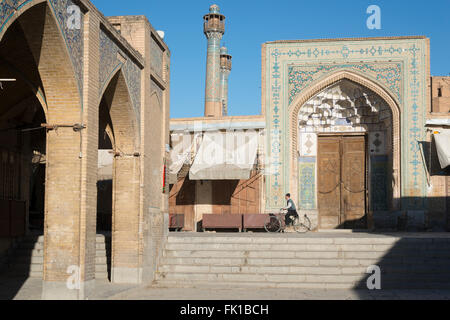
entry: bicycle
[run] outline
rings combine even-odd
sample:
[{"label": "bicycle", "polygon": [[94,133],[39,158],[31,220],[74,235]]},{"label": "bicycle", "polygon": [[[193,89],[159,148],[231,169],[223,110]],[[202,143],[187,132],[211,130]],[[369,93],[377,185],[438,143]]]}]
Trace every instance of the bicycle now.
[{"label": "bicycle", "polygon": [[[264,227],[267,232],[272,233],[284,232],[287,227],[285,223],[285,218],[288,211],[284,209],[280,209],[280,213],[276,214],[270,214],[265,222]],[[295,218],[293,220],[292,226],[296,232],[301,233],[305,233],[311,230],[311,221],[305,213],[302,217],[299,215]]]}]

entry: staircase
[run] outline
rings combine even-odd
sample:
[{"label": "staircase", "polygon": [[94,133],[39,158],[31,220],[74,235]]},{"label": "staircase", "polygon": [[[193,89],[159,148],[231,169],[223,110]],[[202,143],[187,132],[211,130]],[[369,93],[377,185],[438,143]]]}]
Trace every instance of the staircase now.
[{"label": "staircase", "polygon": [[[37,236],[27,236],[12,249],[5,262],[6,266],[5,266],[10,275],[15,276],[38,278],[42,278],[43,272],[43,263],[44,255],[43,251],[44,247],[44,240],[42,235]],[[110,263],[107,258],[110,257],[110,236],[106,236],[101,234],[97,234],[96,241],[95,275],[95,279],[108,279],[108,267]]]},{"label": "staircase", "polygon": [[169,236],[159,268],[154,286],[159,287],[224,287],[228,288],[243,287],[270,288],[313,288],[332,289],[367,288],[367,278],[372,275],[365,272],[370,265],[378,265],[381,270],[381,287],[387,289],[417,289],[450,288],[450,234],[408,234],[378,235],[366,233],[310,233],[305,235],[289,234],[230,234],[174,233]]}]

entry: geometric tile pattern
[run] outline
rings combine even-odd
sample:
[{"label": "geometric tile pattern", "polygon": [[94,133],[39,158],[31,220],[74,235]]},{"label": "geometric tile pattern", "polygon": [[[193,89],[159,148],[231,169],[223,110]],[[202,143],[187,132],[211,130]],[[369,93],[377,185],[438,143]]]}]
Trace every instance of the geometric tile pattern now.
[{"label": "geometric tile pattern", "polygon": [[206,85],[205,92],[205,102],[219,102],[220,100],[220,41],[222,37],[222,34],[218,32],[208,32],[207,35],[208,40],[207,53]]},{"label": "geometric tile pattern", "polygon": [[14,14],[15,10],[19,10],[22,6],[31,1],[32,0],[1,0],[0,3],[0,32],[2,32],[5,24],[7,23],[12,16]]},{"label": "geometric tile pattern", "polygon": [[[426,197],[426,178],[421,156],[419,142],[424,140],[425,134],[424,124],[427,103],[428,51],[427,40],[423,38],[400,38],[378,39],[371,39],[289,42],[273,42],[265,44],[264,60],[265,88],[264,96],[267,133],[267,155],[268,175],[266,179],[266,190],[267,198],[266,209],[273,210],[284,205],[284,193],[288,192],[290,179],[290,139],[287,135],[289,131],[290,120],[288,115],[290,102],[296,100],[290,94],[290,89],[302,92],[321,80],[315,78],[298,83],[299,89],[295,89],[293,77],[290,84],[290,73],[306,70],[320,70],[320,65],[342,65],[342,70],[359,74],[386,89],[399,105],[401,112],[400,130],[401,134],[400,144],[401,167],[400,177],[401,183],[402,209],[423,208],[425,202],[419,200]],[[320,73],[320,79],[325,79],[336,71],[326,70]],[[361,66],[357,71],[349,66]],[[420,199],[415,202],[409,199]],[[392,79],[389,85],[388,78]],[[388,71],[388,66],[393,69]]]},{"label": "geometric tile pattern", "polygon": [[352,64],[348,63],[342,64],[326,64],[318,66],[315,65],[311,66],[289,66],[289,103],[292,103],[294,99],[302,89],[315,80],[320,79],[325,75],[335,71],[343,69],[350,70],[361,73],[368,77],[385,85],[397,100],[397,101],[401,101],[401,80],[402,64],[397,62],[389,62],[385,63],[356,63]]},{"label": "geometric tile pattern", "polygon": [[[72,64],[74,69],[80,95],[82,98],[83,60],[83,48],[84,44],[83,37],[83,24],[84,16],[81,12],[81,29],[70,29],[66,27],[69,19],[69,13],[67,12],[67,8],[75,3],[71,0],[48,0],[49,6],[54,12],[68,50]],[[6,23],[12,18],[16,10],[20,10],[25,5],[33,0],[0,0],[0,32],[2,32]]]},{"label": "geometric tile pattern", "polygon": [[99,96],[104,91],[112,76],[121,67],[128,89],[129,95],[139,123],[140,116],[141,94],[141,70],[116,44],[104,31],[100,30],[100,36],[99,34],[100,44],[99,48],[100,52],[100,58],[99,79],[100,83],[99,88]]},{"label": "geometric tile pattern", "polygon": [[163,72],[163,51],[156,41],[155,41],[153,37],[151,37],[150,46],[151,61],[150,64],[151,69],[160,77],[162,78]]},{"label": "geometric tile pattern", "polygon": [[83,36],[84,16],[82,12],[80,14],[81,19],[80,23],[81,29],[72,29],[67,27],[67,23],[70,17],[67,9],[69,6],[76,5],[72,0],[50,0],[49,2],[50,6],[54,12],[63,34],[64,39],[68,49],[77,79],[80,95],[82,98],[83,86],[82,88],[83,78],[83,60],[84,40]]},{"label": "geometric tile pattern", "polygon": [[370,210],[375,211],[386,211],[389,209],[388,206],[389,201],[388,186],[389,181],[388,176],[388,156],[370,156],[370,169],[371,175],[370,184],[370,190],[371,194],[370,201]]},{"label": "geometric tile pattern", "polygon": [[298,204],[299,208],[305,210],[312,210],[316,209],[316,157],[299,157],[299,181],[302,181],[299,185],[299,189]]}]

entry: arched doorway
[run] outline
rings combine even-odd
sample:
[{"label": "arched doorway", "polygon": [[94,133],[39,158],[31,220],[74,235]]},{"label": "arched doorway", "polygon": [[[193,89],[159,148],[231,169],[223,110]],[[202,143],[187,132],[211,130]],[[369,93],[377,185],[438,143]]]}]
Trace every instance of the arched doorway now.
[{"label": "arched doorway", "polygon": [[105,238],[109,278],[113,283],[138,283],[140,279],[139,267],[140,263],[139,249],[140,185],[140,161],[138,123],[136,111],[133,109],[126,80],[120,69],[111,79],[102,96],[99,108],[99,162],[104,161],[103,173],[99,171],[97,206],[97,231],[104,234]]},{"label": "arched doorway", "polygon": [[[42,278],[43,270],[43,252],[34,250],[35,242],[43,243],[45,208],[45,201],[47,150],[47,142],[46,129],[40,125],[47,123],[48,112],[39,65],[36,59],[36,46],[30,43],[31,32],[37,35],[43,28],[32,30],[30,24],[24,21],[33,14],[38,22],[43,22],[45,18],[45,3],[31,9],[12,22],[2,36],[0,43],[0,78],[12,80],[2,83],[0,91],[0,258],[4,258],[5,263],[2,269],[2,273],[17,278],[18,284],[29,276]],[[21,244],[21,250],[13,250],[23,239],[30,240]]]},{"label": "arched doorway", "polygon": [[294,109],[295,127],[293,137],[293,160],[297,178],[295,189],[298,193],[299,209],[312,216],[315,226],[320,229],[348,228],[355,229],[371,227],[377,212],[393,210],[397,205],[395,193],[399,191],[399,184],[396,178],[398,167],[394,165],[398,160],[399,144],[394,138],[399,119],[397,110],[393,109],[392,98],[388,101],[377,92],[362,83],[357,76],[346,77],[344,72],[340,77],[331,82],[323,82],[322,87],[317,86],[315,91],[303,96]]},{"label": "arched doorway", "polygon": [[[14,82],[6,83],[0,97],[0,116],[4,121],[3,128],[9,132],[14,131],[19,138],[16,148],[21,154],[22,165],[19,176],[21,184],[20,200],[24,202],[27,212],[25,222],[25,231],[36,230],[44,233],[37,244],[31,243],[28,248],[30,256],[26,259],[22,276],[26,277],[30,271],[43,278],[43,298],[79,297],[80,291],[67,289],[67,271],[70,266],[77,266],[82,286],[94,276],[86,266],[84,257],[90,255],[96,247],[88,245],[86,238],[96,236],[89,228],[90,220],[83,219],[89,214],[82,202],[87,198],[81,196],[88,180],[82,178],[82,166],[85,156],[82,132],[85,128],[79,87],[74,66],[57,17],[47,1],[30,1],[14,11],[0,31],[0,77],[16,78]],[[2,139],[0,146],[5,147],[15,141]],[[39,257],[32,256],[39,251]],[[16,178],[16,170],[11,175]],[[4,130],[0,135],[7,135]]]}]

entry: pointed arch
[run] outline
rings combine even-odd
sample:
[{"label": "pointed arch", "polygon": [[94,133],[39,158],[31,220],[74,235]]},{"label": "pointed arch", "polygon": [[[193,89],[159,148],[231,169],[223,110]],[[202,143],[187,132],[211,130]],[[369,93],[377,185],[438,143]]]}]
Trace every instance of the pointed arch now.
[{"label": "pointed arch", "polygon": [[38,4],[45,2],[47,2],[47,0],[26,0],[16,8],[8,15],[0,26],[0,42],[1,42],[9,27],[25,12],[32,7]]},{"label": "pointed arch", "polygon": [[[393,168],[393,188],[394,208],[398,208],[400,204],[401,186],[400,175],[401,165],[401,160],[400,156],[401,152],[401,137],[400,133],[401,109],[394,98],[379,84],[367,78],[348,70],[341,70],[331,74],[325,78],[317,81],[313,83],[302,91],[294,100],[288,110],[289,132],[288,136],[290,140],[289,146],[290,162],[290,167],[296,172],[297,168],[296,153],[298,142],[298,127],[297,118],[300,108],[310,99],[328,87],[333,85],[341,80],[348,80],[363,86],[371,90],[380,96],[388,105],[392,113],[392,130]],[[297,190],[297,187],[291,179],[290,186],[291,190]]]},{"label": "pointed arch", "polygon": [[140,282],[139,263],[139,248],[140,186],[141,164],[140,157],[140,141],[138,119],[136,112],[133,106],[125,76],[120,66],[114,73],[106,87],[100,101],[99,112],[100,130],[104,130],[110,138],[114,152],[112,186],[112,220],[111,233],[112,237],[111,256],[111,281],[115,283],[136,283]]},{"label": "pointed arch", "polygon": [[125,154],[133,154],[140,151],[137,117],[134,109],[132,103],[125,77],[122,69],[118,68],[114,73],[105,89],[100,102],[102,107],[106,107],[110,117],[110,123],[108,124],[111,130],[112,140],[115,151]]}]

